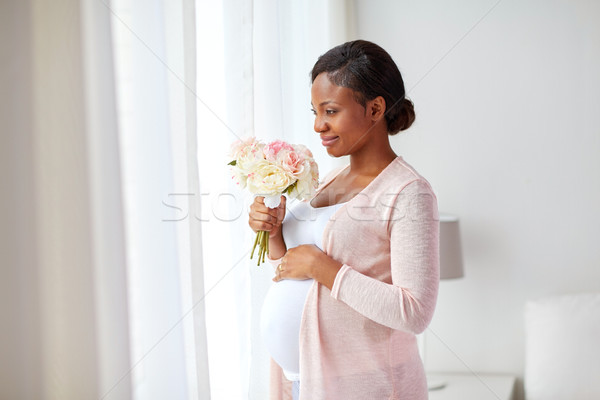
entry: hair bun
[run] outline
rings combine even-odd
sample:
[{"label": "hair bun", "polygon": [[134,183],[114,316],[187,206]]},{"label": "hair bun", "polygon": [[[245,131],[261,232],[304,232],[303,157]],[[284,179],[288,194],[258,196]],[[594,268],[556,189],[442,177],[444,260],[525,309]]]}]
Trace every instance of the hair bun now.
[{"label": "hair bun", "polygon": [[399,106],[398,115],[394,119],[393,123],[388,128],[390,135],[394,135],[409,128],[415,120],[415,116],[414,105],[410,99],[404,98]]}]

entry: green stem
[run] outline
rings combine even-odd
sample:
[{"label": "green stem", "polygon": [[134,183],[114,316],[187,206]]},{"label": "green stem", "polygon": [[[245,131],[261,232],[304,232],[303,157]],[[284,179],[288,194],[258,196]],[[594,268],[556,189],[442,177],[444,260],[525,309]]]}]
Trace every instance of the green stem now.
[{"label": "green stem", "polygon": [[269,232],[265,231],[258,231],[256,235],[255,239],[251,253],[250,259],[252,259],[257,246],[258,246],[258,257],[257,264],[259,267],[261,263],[265,262],[266,257],[269,251]]},{"label": "green stem", "polygon": [[259,250],[258,251],[258,255],[257,266],[261,265],[260,264],[260,260],[262,248],[262,231],[259,232],[260,237],[258,243]]},{"label": "green stem", "polygon": [[262,263],[264,262],[264,258],[266,251],[266,235],[263,235],[262,246],[262,251],[261,258],[260,262]]},{"label": "green stem", "polygon": [[259,251],[257,263],[257,266],[260,266],[263,250],[263,245],[264,231],[262,231],[260,232],[259,247]]},{"label": "green stem", "polygon": [[265,235],[266,246],[266,250],[265,255],[268,255],[269,253],[269,234]]},{"label": "green stem", "polygon": [[265,231],[263,231],[261,239],[261,253],[259,259],[259,265],[263,262],[264,258],[265,249],[265,245],[264,241],[265,239],[265,235],[268,233]]},{"label": "green stem", "polygon": [[[255,238],[253,246],[251,253],[250,259],[252,259],[254,254],[254,252],[259,241],[259,237],[261,233],[261,231],[258,231]],[[260,248],[259,249],[260,251]]]}]

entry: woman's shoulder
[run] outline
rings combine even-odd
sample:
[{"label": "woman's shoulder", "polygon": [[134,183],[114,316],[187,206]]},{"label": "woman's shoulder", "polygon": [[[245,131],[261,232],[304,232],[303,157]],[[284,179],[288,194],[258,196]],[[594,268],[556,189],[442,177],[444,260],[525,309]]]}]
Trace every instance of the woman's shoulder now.
[{"label": "woman's shoulder", "polygon": [[410,164],[401,156],[399,156],[381,173],[385,175],[378,181],[380,182],[379,187],[382,190],[399,192],[409,190],[430,191],[433,193],[432,187],[428,180],[423,176]]},{"label": "woman's shoulder", "polygon": [[388,181],[390,189],[387,193],[392,195],[387,204],[392,213],[389,216],[389,222],[404,218],[407,212],[413,213],[412,221],[422,218],[428,218],[439,219],[437,208],[437,197],[429,181],[424,177],[413,167],[401,158],[393,167]]}]

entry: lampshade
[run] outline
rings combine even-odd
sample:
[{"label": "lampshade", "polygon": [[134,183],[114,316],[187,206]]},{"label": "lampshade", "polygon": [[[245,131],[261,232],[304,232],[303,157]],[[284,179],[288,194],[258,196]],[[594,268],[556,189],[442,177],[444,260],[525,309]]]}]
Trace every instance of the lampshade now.
[{"label": "lampshade", "polygon": [[462,252],[458,217],[453,215],[445,214],[440,214],[440,235],[439,239],[440,245],[440,279],[454,279],[464,277]]}]

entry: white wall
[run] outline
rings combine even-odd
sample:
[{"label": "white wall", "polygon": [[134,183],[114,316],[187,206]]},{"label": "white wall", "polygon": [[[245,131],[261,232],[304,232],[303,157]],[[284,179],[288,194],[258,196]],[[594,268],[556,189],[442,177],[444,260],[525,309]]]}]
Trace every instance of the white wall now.
[{"label": "white wall", "polygon": [[378,43],[390,52],[400,67],[410,96],[416,104],[417,120],[413,128],[393,140],[394,148],[430,180],[438,196],[440,210],[460,216],[467,276],[462,280],[442,282],[437,312],[428,337],[427,369],[434,370],[495,372],[522,375],[524,370],[523,307],[526,300],[545,295],[600,290],[600,211],[600,23],[600,3],[589,1],[487,1],[463,0],[419,2],[409,1],[356,0],[357,36]]}]

